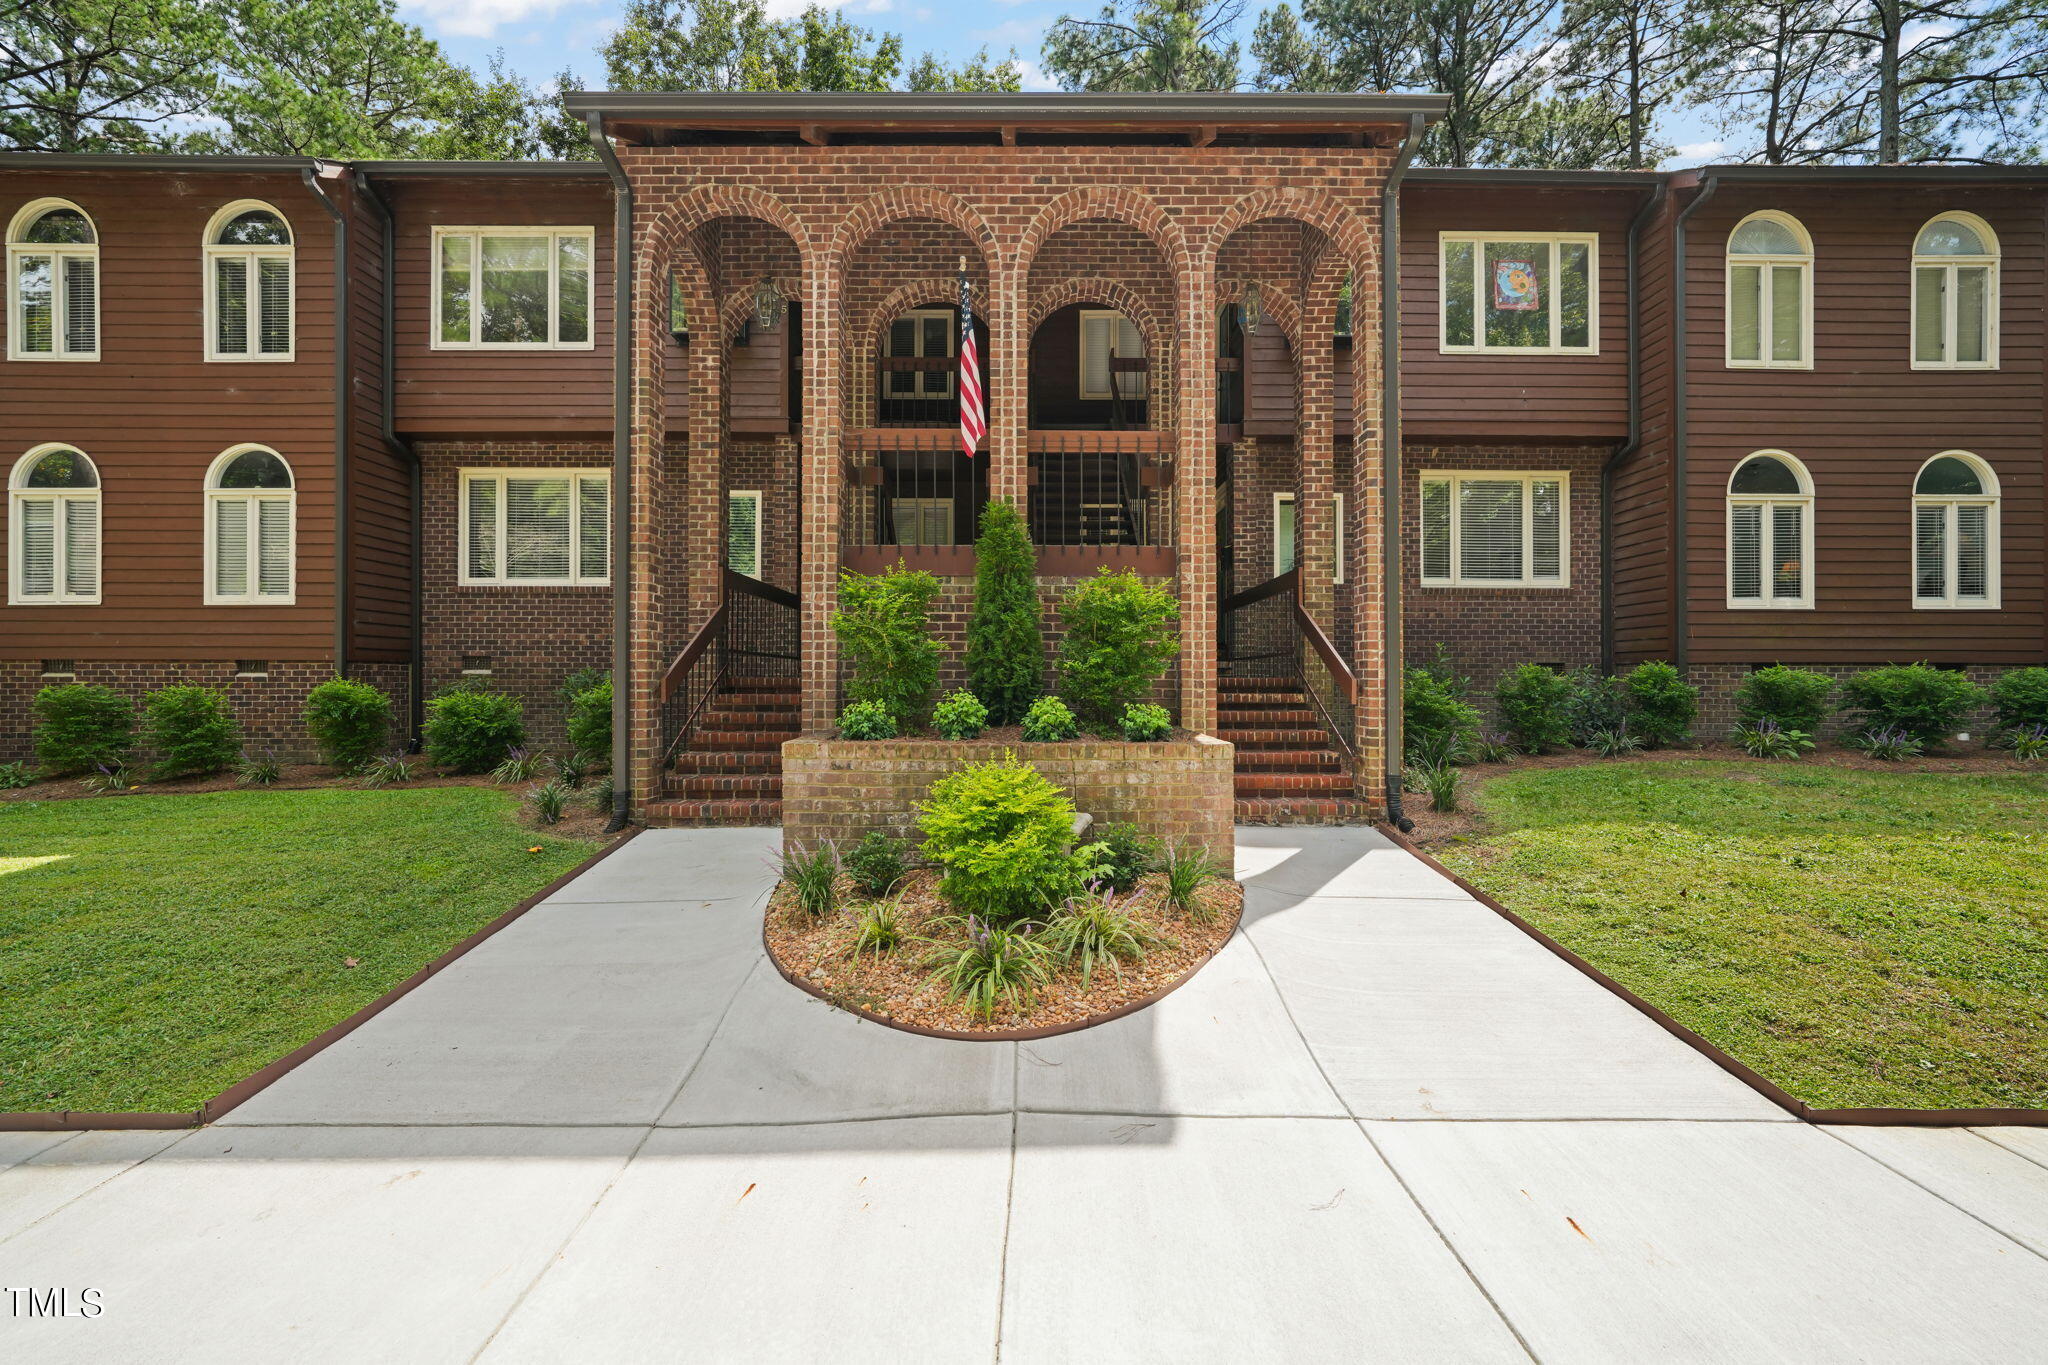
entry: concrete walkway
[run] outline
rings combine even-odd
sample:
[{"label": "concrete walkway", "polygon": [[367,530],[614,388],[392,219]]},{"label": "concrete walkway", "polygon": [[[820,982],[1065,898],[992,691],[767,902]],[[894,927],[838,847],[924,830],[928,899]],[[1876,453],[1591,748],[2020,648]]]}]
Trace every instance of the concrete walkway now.
[{"label": "concrete walkway", "polygon": [[[2048,1334],[2048,1130],[1821,1130],[1793,1122],[1369,830],[1240,830],[1239,869],[1252,889],[1244,929],[1194,981],[1150,1011],[1086,1033],[1023,1046],[927,1041],[857,1021],[785,986],[758,948],[775,831],[652,832],[214,1128],[183,1134],[0,1135],[0,1360],[910,1360],[2039,1361]],[[97,1317],[29,1318],[13,1286],[100,1291]]]}]

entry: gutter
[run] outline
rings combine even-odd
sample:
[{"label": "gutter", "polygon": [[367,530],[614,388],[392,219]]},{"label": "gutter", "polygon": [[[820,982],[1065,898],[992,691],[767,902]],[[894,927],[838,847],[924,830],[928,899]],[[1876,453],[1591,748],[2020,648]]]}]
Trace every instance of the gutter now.
[{"label": "gutter", "polygon": [[632,488],[631,454],[633,230],[633,189],[604,132],[602,115],[592,111],[585,116],[590,138],[614,186],[614,443],[612,493],[613,688],[612,745],[614,811],[606,830],[617,831],[628,823],[632,802],[630,755],[631,608],[630,559]]},{"label": "gutter", "polygon": [[1404,678],[1400,536],[1402,494],[1401,469],[1399,290],[1399,189],[1417,149],[1425,121],[1422,113],[1412,113],[1408,121],[1408,132],[1383,187],[1381,267],[1382,393],[1382,482],[1384,614],[1383,633],[1385,704],[1384,784],[1388,822],[1404,832],[1414,827],[1402,810],[1405,738],[1403,732]]},{"label": "gutter", "polygon": [[1615,648],[1613,613],[1614,578],[1612,492],[1615,473],[1640,449],[1642,441],[1641,348],[1639,286],[1641,229],[1662,206],[1668,195],[1668,181],[1659,175],[1653,192],[1632,218],[1627,229],[1626,281],[1628,338],[1627,369],[1628,435],[1603,465],[1600,472],[1601,560],[1601,673],[1612,674]]},{"label": "gutter", "polygon": [[1672,423],[1673,455],[1673,548],[1673,663],[1683,677],[1687,672],[1689,655],[1688,502],[1688,447],[1687,372],[1688,348],[1687,297],[1688,293],[1686,228],[1688,219],[1712,198],[1719,184],[1719,171],[1709,170],[1700,181],[1700,191],[1677,215],[1674,228],[1673,268],[1674,272],[1674,397]]},{"label": "gutter", "polygon": [[333,385],[335,414],[334,469],[334,658],[336,677],[347,678],[349,666],[349,538],[350,534],[348,449],[352,403],[349,337],[345,311],[351,294],[350,252],[347,216],[319,181],[325,165],[309,165],[301,168],[301,179],[335,223],[334,314],[336,320]]},{"label": "gutter", "polygon": [[408,712],[409,747],[416,750],[422,736],[424,715],[423,592],[423,470],[418,452],[395,433],[395,222],[389,207],[363,170],[354,172],[354,183],[381,220],[382,297],[381,306],[382,370],[382,419],[380,435],[385,447],[408,468],[410,479],[411,517],[410,651],[412,672]]},{"label": "gutter", "polygon": [[654,92],[569,91],[562,102],[571,115],[620,119],[705,120],[721,124],[853,120],[893,125],[952,123],[965,119],[1002,123],[1187,122],[1191,124],[1292,123],[1375,123],[1440,118],[1448,111],[1448,97],[1438,94],[1300,93],[1026,93]]}]

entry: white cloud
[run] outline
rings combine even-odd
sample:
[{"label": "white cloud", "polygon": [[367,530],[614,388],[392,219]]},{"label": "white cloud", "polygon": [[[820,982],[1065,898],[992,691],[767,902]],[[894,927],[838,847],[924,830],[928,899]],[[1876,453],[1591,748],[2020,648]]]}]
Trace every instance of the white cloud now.
[{"label": "white cloud", "polygon": [[1958,31],[1961,26],[1956,22],[1944,20],[1908,23],[1903,28],[1900,36],[1902,52],[1911,52],[1923,42],[1931,38],[1948,36]]},{"label": "white cloud", "polygon": [[1018,58],[1016,64],[1019,69],[1022,88],[1026,91],[1053,91],[1059,89],[1058,83],[1048,76],[1036,61],[1024,58]]},{"label": "white cloud", "polygon": [[1049,24],[1047,20],[1026,20],[1012,19],[992,27],[972,31],[969,36],[977,43],[987,43],[998,49],[1014,47],[1026,51],[1034,50],[1038,47]]},{"label": "white cloud", "polygon": [[566,5],[589,3],[588,0],[403,0],[401,11],[404,17],[420,21],[438,35],[484,38],[495,36],[502,25],[523,23],[542,18],[551,18]]},{"label": "white cloud", "polygon": [[1718,156],[1726,150],[1726,143],[1719,139],[1679,145],[1669,163],[1676,165],[1702,164]]}]

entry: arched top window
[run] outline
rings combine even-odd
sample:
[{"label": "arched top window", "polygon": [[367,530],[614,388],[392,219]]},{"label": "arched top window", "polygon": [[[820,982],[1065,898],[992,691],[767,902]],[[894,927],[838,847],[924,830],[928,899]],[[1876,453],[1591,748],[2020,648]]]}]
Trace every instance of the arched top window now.
[{"label": "arched top window", "polygon": [[98,237],[93,221],[79,206],[61,199],[41,199],[22,208],[11,221],[8,235],[9,359],[94,361],[99,358],[98,307]]},{"label": "arched top window", "polygon": [[259,201],[237,201],[216,212],[205,233],[206,357],[209,361],[290,361],[294,350],[294,244],[289,224],[275,208]]},{"label": "arched top window", "polygon": [[1727,499],[1728,570],[1727,606],[1740,609],[1807,609],[1813,607],[1813,484],[1803,464],[1787,452],[1769,449],[1745,458],[1730,475]]},{"label": "arched top window", "polygon": [[1924,609],[1985,609],[1999,606],[1999,483],[1990,465],[1967,451],[1948,451],[1929,459],[1917,473],[1913,488],[1914,549],[1913,606]]},{"label": "arched top window", "polygon": [[291,469],[277,453],[263,446],[234,446],[213,461],[206,480],[206,603],[210,605],[289,604],[294,598],[295,550],[295,500]]},{"label": "arched top window", "polygon": [[1778,211],[1761,211],[1742,220],[1731,232],[1727,246],[1726,279],[1726,363],[1733,368],[1812,368],[1812,282],[1813,250],[1810,236],[1799,220]]},{"label": "arched top window", "polygon": [[1911,362],[1914,369],[1996,369],[1999,247],[1996,234],[1987,222],[1973,214],[1949,211],[1928,222],[1915,237],[1912,267],[1913,313]]},{"label": "arched top window", "polygon": [[70,445],[50,444],[31,449],[15,464],[9,478],[9,603],[15,605],[89,605],[100,601],[100,479],[90,457]]}]

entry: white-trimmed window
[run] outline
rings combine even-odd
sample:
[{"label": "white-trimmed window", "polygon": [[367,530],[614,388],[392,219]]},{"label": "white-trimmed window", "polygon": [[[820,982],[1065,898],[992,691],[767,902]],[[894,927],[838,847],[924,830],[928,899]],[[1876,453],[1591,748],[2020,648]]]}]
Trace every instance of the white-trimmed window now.
[{"label": "white-trimmed window", "polygon": [[[954,525],[955,502],[951,496],[899,496],[889,499],[889,514],[896,545],[902,546],[949,546],[955,544]],[[1083,504],[1081,511],[1084,521],[1087,516],[1087,505]]]},{"label": "white-trimmed window", "polygon": [[1439,234],[1442,309],[1439,351],[1446,353],[1597,354],[1598,235],[1447,232]]},{"label": "white-trimmed window", "polygon": [[460,518],[462,527],[459,584],[466,586],[603,586],[610,582],[610,474],[603,470],[465,470],[461,472]]},{"label": "white-trimmed window", "polygon": [[1113,372],[1112,359],[1123,360],[1140,359],[1145,354],[1142,336],[1134,322],[1120,312],[1110,309],[1082,309],[1079,315],[1080,337],[1080,365],[1079,382],[1081,399],[1106,401],[1112,398],[1112,373],[1117,395],[1126,400],[1144,400],[1147,395],[1147,374],[1142,371]]},{"label": "white-trimmed window", "polygon": [[1564,472],[1426,471],[1420,476],[1421,580],[1425,587],[1549,588],[1569,586],[1569,474]]},{"label": "white-trimmed window", "polygon": [[1346,582],[1348,550],[1348,529],[1346,517],[1346,495],[1342,492],[1334,494],[1334,525],[1333,583],[1340,585]]},{"label": "white-trimmed window", "polygon": [[89,216],[74,204],[57,198],[34,201],[15,214],[8,235],[9,359],[22,360],[95,361],[99,359],[99,248],[96,230]]},{"label": "white-trimmed window", "polygon": [[294,351],[294,242],[288,223],[273,207],[259,201],[240,201],[222,208],[209,223],[204,239],[207,361],[290,361]]},{"label": "white-trimmed window", "polygon": [[290,605],[295,597],[295,483],[287,463],[274,451],[258,445],[240,445],[223,452],[212,464],[205,483],[206,508],[205,601],[207,605]]},{"label": "white-trimmed window", "polygon": [[1812,327],[1813,253],[1810,236],[1797,219],[1778,211],[1762,211],[1745,217],[1730,233],[1726,264],[1726,363],[1729,367],[1812,369]]},{"label": "white-trimmed window", "polygon": [[1275,492],[1273,496],[1273,572],[1276,577],[1298,567],[1298,524],[1296,495],[1292,492]]},{"label": "white-trimmed window", "polygon": [[15,465],[9,478],[9,602],[13,605],[97,605],[101,594],[101,489],[96,467],[83,452],[63,444],[45,444],[29,450]]},{"label": "white-trimmed window", "polygon": [[[954,356],[958,326],[957,316],[953,310],[942,308],[914,309],[901,314],[891,321],[885,341],[885,355],[891,358],[940,358]],[[935,370],[892,370],[888,372],[887,396],[891,398],[947,398],[952,392],[953,370],[948,368]]]},{"label": "white-trimmed window", "polygon": [[726,565],[732,571],[759,580],[763,573],[763,557],[761,530],[762,494],[759,490],[730,490],[727,495],[726,540]]},{"label": "white-trimmed window", "polygon": [[1734,609],[1810,609],[1813,605],[1813,490],[1810,476],[1802,463],[1785,451],[1767,449],[1747,457],[1730,476],[1727,498],[1728,572],[1727,605]]},{"label": "white-trimmed window", "polygon": [[433,230],[434,288],[433,346],[437,349],[589,349],[592,345],[594,231],[590,228],[446,227]]},{"label": "white-trimmed window", "polygon": [[1998,365],[1998,240],[1987,222],[1972,214],[1951,211],[1927,223],[1915,238],[1913,264],[1912,369],[1995,369]]},{"label": "white-trimmed window", "polygon": [[1913,497],[1914,571],[1913,607],[1925,609],[1994,609],[2000,605],[1999,484],[1990,466],[1967,451],[1948,451],[1929,460],[1917,473]]}]

